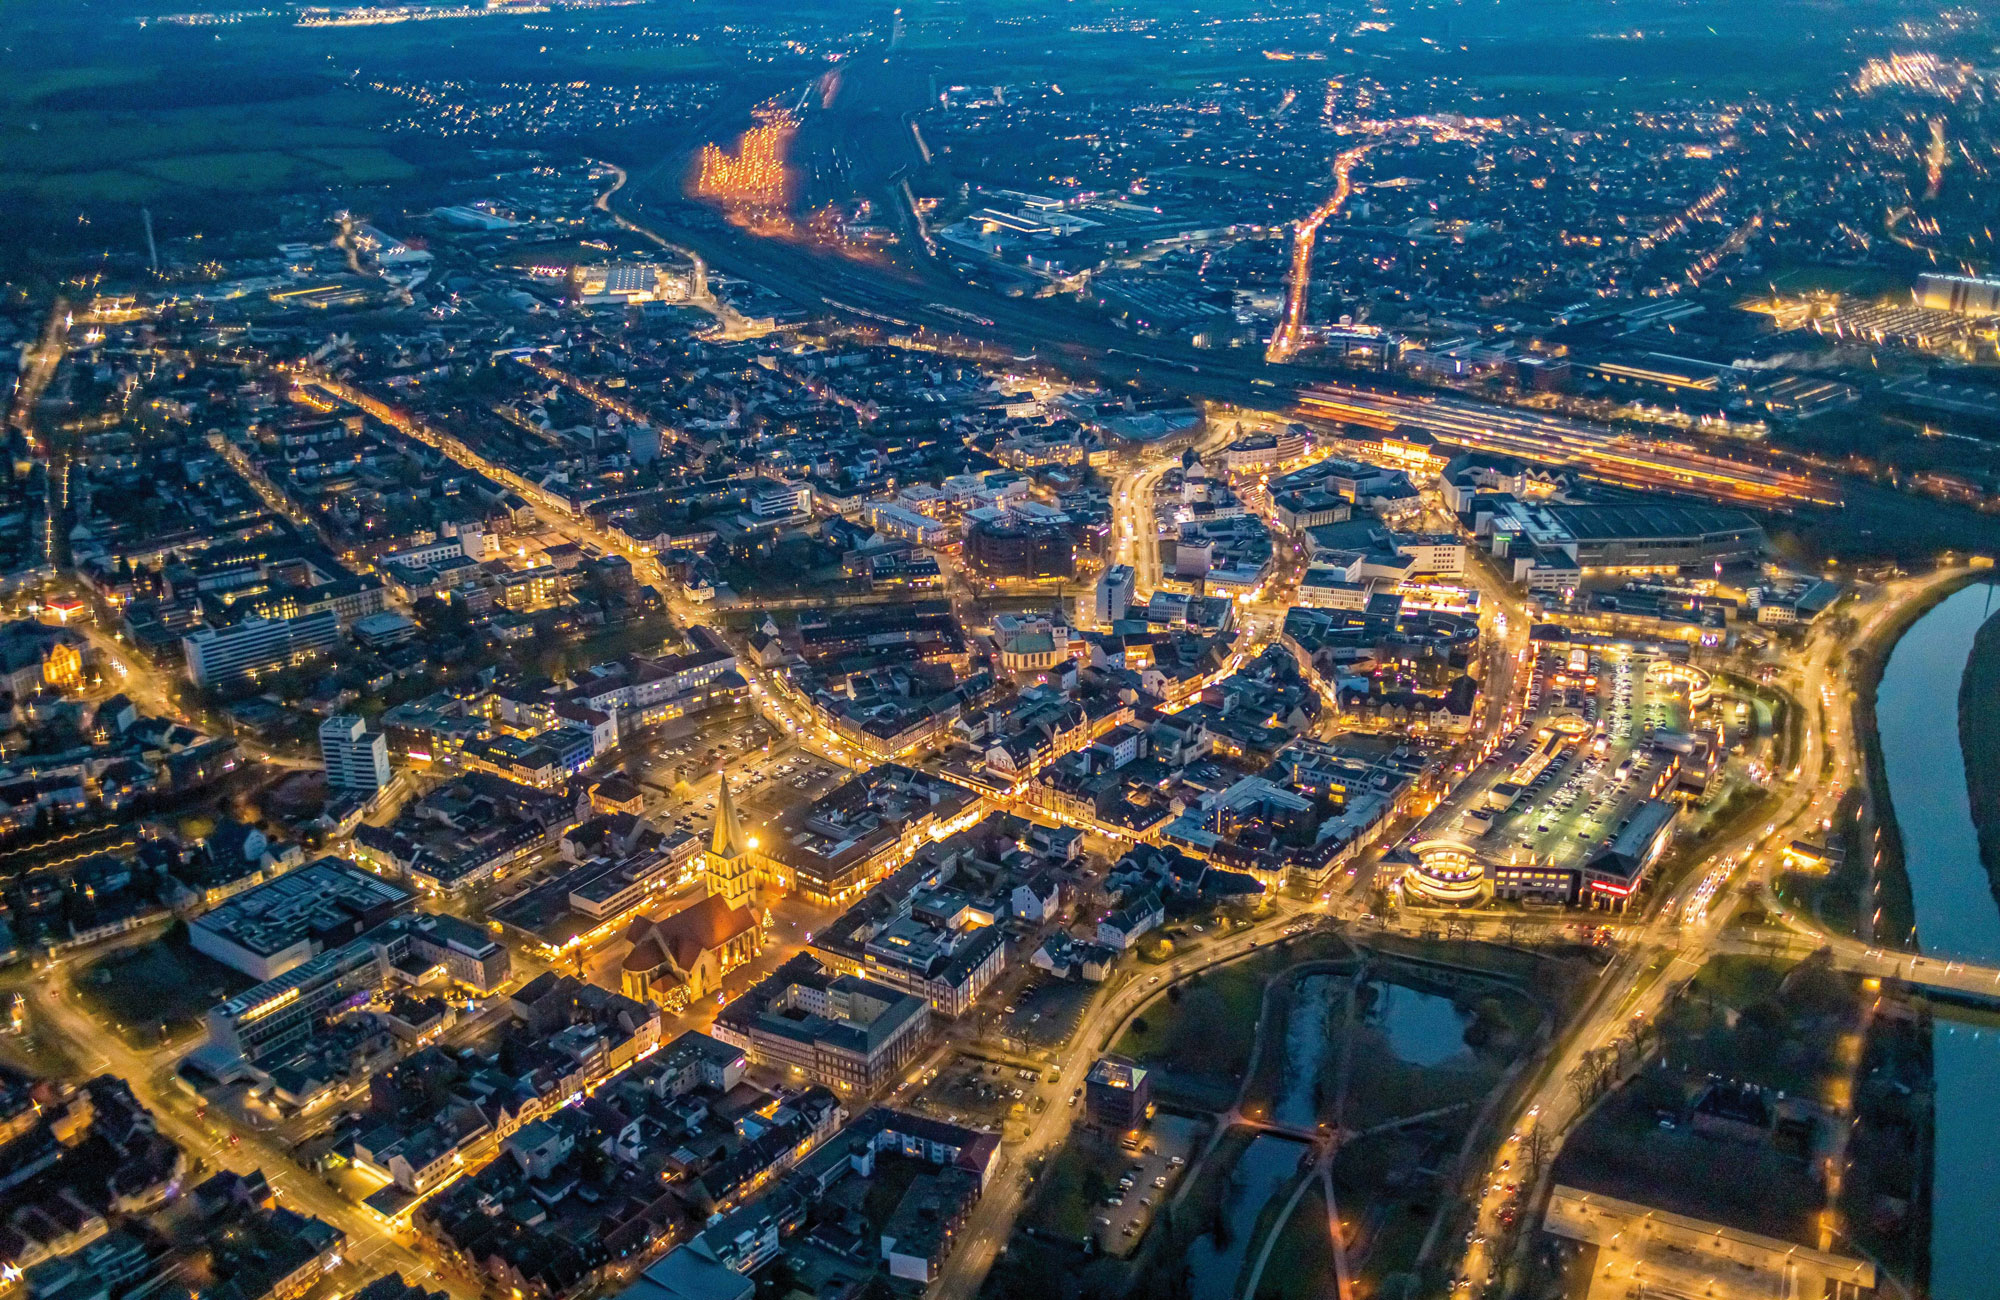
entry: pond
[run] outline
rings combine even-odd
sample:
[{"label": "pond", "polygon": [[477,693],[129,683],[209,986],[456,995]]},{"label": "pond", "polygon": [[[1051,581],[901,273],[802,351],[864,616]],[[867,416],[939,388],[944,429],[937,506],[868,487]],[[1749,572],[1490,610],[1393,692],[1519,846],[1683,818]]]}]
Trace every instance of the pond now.
[{"label": "pond", "polygon": [[1377,995],[1369,1018],[1384,1031],[1390,1049],[1399,1061],[1430,1068],[1471,1054],[1464,1037],[1470,1018],[1458,1009],[1452,999],[1394,983],[1376,983]]}]

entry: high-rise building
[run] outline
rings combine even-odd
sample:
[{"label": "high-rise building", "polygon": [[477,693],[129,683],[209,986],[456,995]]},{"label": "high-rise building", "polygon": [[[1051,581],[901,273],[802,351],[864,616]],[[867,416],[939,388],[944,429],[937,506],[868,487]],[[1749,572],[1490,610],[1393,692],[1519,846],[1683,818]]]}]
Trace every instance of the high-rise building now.
[{"label": "high-rise building", "polygon": [[1096,588],[1095,616],[1098,624],[1108,624],[1126,617],[1133,597],[1135,584],[1135,569],[1128,565],[1113,565],[1106,569]]},{"label": "high-rise building", "polygon": [[392,775],[384,733],[369,731],[363,718],[351,715],[338,715],[327,719],[318,732],[329,786],[345,790],[376,792],[389,785]]},{"label": "high-rise building", "polygon": [[335,611],[328,609],[291,618],[252,618],[224,627],[204,627],[183,639],[188,679],[199,687],[232,684],[245,679],[255,680],[329,651],[338,646],[340,627]]}]

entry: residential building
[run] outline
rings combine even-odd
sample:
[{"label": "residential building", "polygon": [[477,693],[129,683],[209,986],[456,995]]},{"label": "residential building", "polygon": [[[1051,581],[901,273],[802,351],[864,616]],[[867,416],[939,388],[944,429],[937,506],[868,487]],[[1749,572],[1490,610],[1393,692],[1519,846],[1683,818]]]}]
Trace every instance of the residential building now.
[{"label": "residential building", "polygon": [[393,775],[389,760],[386,737],[382,732],[369,730],[363,718],[351,715],[335,715],[320,726],[319,739],[329,787],[373,794],[388,785]]},{"label": "residential building", "polygon": [[225,627],[204,627],[183,638],[187,677],[197,686],[230,686],[245,681],[258,681],[290,666],[301,664],[335,649],[341,640],[338,617],[330,610],[287,618],[251,618]]}]

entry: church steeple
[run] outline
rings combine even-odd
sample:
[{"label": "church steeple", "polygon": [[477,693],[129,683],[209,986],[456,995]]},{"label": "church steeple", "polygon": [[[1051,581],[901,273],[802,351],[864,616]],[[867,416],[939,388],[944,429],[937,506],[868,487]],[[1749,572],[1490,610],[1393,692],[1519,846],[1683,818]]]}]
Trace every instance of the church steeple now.
[{"label": "church steeple", "polygon": [[710,850],[713,858],[732,859],[742,856],[745,850],[745,840],[734,804],[726,772],[719,772],[720,791]]},{"label": "church steeple", "polygon": [[726,772],[718,772],[720,786],[716,815],[710,844],[705,855],[704,867],[707,893],[721,896],[731,907],[751,905],[756,878],[756,867],[749,855],[756,847],[756,840],[745,835],[732,796]]}]

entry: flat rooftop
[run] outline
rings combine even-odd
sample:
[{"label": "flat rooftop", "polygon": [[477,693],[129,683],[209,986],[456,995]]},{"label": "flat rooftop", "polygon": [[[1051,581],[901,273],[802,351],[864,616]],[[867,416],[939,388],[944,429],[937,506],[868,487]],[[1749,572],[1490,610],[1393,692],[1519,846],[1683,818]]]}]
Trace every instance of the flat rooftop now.
[{"label": "flat rooftop", "polygon": [[260,956],[272,956],[311,934],[346,931],[359,919],[371,925],[409,904],[412,896],[408,890],[335,859],[323,858],[254,888],[193,919],[191,925],[210,932]]},{"label": "flat rooftop", "polygon": [[1555,1187],[1543,1225],[1551,1234],[1595,1245],[1598,1253],[1584,1300],[1624,1300],[1636,1294],[1709,1298],[1713,1300],[1778,1300],[1782,1297],[1814,1297],[1873,1292],[1877,1271],[1872,1263],[1562,1185]]},{"label": "flat rooftop", "polygon": [[1691,537],[1759,530],[1758,524],[1749,514],[1740,510],[1662,503],[1611,505],[1548,505],[1542,508],[1578,541]]}]

